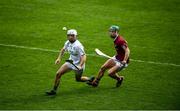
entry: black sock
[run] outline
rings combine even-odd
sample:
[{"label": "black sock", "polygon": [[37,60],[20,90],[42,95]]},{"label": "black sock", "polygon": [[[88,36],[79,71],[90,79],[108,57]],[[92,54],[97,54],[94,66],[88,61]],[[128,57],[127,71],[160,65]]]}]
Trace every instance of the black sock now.
[{"label": "black sock", "polygon": [[56,91],[57,90],[57,86],[54,86],[53,90]]},{"label": "black sock", "polygon": [[100,79],[101,78],[96,78],[95,82],[98,83],[99,83]]},{"label": "black sock", "polygon": [[120,79],[121,81],[121,78],[115,75],[109,75],[110,77],[119,81]]}]

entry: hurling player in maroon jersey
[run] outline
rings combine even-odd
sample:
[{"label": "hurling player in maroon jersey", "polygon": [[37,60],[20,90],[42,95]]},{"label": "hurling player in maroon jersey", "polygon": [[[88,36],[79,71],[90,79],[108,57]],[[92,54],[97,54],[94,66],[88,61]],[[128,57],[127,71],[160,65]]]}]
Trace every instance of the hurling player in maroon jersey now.
[{"label": "hurling player in maroon jersey", "polygon": [[91,82],[90,82],[86,84],[93,85],[91,86],[97,87],[100,80],[103,76],[106,70],[109,69],[108,71],[108,75],[112,78],[116,80],[117,80],[116,85],[116,87],[119,87],[121,84],[124,78],[123,76],[120,76],[116,73],[122,70],[124,68],[128,66],[129,61],[129,57],[130,51],[128,47],[127,41],[121,36],[120,36],[118,32],[119,32],[119,27],[115,25],[112,25],[109,29],[109,33],[110,37],[114,40],[114,46],[117,53],[115,56],[110,59],[109,59],[102,65],[96,78]]}]

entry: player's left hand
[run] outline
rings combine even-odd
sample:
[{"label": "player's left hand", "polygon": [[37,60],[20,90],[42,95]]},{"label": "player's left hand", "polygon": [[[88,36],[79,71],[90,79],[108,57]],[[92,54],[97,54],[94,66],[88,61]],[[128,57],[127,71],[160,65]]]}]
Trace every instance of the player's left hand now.
[{"label": "player's left hand", "polygon": [[126,61],[124,60],[120,63],[125,64],[126,64]]},{"label": "player's left hand", "polygon": [[79,65],[77,66],[80,71],[81,69],[83,68]]}]

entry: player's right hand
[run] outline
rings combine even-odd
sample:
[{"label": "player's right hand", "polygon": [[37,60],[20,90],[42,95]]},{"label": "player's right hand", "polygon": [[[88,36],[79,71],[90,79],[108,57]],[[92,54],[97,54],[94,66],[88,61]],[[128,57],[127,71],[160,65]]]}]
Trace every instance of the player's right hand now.
[{"label": "player's right hand", "polygon": [[55,62],[55,64],[59,64],[61,60],[58,58]]}]

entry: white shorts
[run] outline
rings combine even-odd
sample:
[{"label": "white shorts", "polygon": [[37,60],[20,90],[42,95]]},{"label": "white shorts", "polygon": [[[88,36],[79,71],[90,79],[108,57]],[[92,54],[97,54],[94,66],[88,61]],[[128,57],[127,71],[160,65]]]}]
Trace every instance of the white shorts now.
[{"label": "white shorts", "polygon": [[117,63],[115,64],[121,68],[118,70],[122,70],[124,68],[128,67],[128,66],[127,62],[126,64],[122,64],[121,61],[117,60],[115,56],[114,57],[113,55],[112,60],[114,60],[115,63]]},{"label": "white shorts", "polygon": [[[68,64],[66,65],[72,70],[78,71],[78,69],[74,66],[71,64],[67,62],[64,64]],[[84,64],[82,69],[85,70],[85,64]]]},{"label": "white shorts", "polygon": [[65,62],[65,63],[69,68],[75,72],[76,81],[78,78],[78,81],[81,77],[85,69],[85,64],[84,64],[82,69],[80,70],[79,70],[73,65],[71,63]]}]

